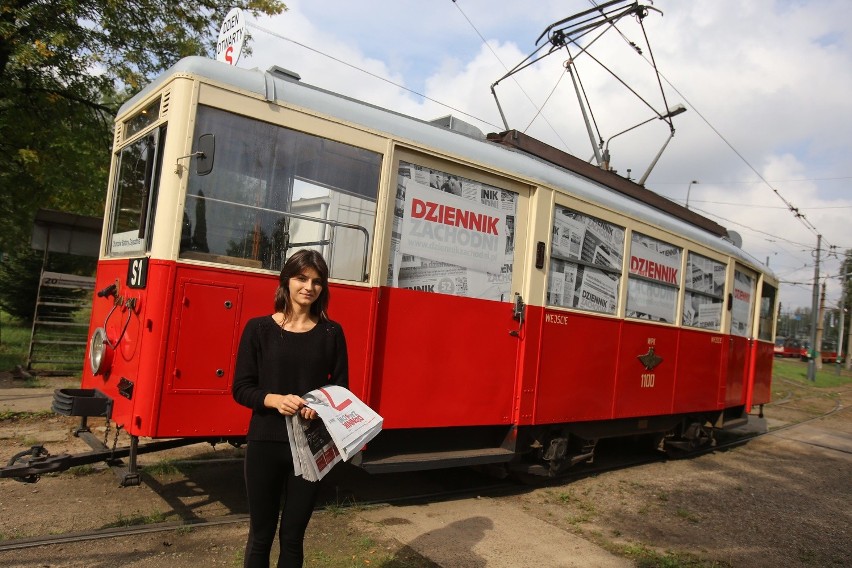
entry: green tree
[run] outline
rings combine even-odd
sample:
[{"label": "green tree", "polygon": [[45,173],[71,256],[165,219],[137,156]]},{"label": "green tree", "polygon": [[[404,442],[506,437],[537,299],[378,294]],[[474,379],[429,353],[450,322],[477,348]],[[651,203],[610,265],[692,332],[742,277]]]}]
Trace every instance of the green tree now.
[{"label": "green tree", "polygon": [[220,21],[232,7],[241,7],[253,15],[282,13],[287,7],[279,0],[1,0],[0,5],[0,193],[0,251],[11,251],[28,240],[35,211],[41,206],[84,214],[102,214],[108,167],[113,115],[122,101],[183,56],[213,54]]}]

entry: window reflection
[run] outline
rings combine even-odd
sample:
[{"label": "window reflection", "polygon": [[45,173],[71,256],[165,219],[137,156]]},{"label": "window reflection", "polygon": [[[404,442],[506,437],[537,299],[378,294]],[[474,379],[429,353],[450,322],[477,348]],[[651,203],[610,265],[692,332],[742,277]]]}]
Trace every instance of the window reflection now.
[{"label": "window reflection", "polygon": [[158,142],[164,129],[163,127],[141,138],[132,144],[120,149],[114,189],[113,208],[110,232],[109,254],[116,255],[132,254],[144,252],[153,224],[153,216],[158,180],[159,159],[162,153],[158,153]]},{"label": "window reflection", "polygon": [[300,248],[313,248],[326,256],[333,279],[364,280],[364,267],[370,250],[375,220],[381,156],[373,152],[202,106],[198,112],[196,134],[213,133],[216,137],[216,153],[213,171],[207,176],[191,176],[185,204],[180,256],[184,258],[274,270],[279,270],[288,256]]}]

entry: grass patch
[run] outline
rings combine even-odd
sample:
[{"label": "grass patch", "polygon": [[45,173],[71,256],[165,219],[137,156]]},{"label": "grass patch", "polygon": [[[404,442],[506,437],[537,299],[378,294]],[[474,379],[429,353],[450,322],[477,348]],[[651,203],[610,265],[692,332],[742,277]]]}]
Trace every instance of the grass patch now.
[{"label": "grass patch", "polygon": [[692,554],[670,551],[660,552],[641,544],[630,544],[621,547],[621,553],[636,562],[637,568],[733,568],[730,563],[716,561],[705,561]]},{"label": "grass patch", "polygon": [[[5,312],[0,311],[0,371],[12,371],[18,366],[26,368],[32,332],[32,322],[24,322],[13,318]],[[69,346],[59,344],[54,346],[65,354],[65,358],[79,359],[81,363],[65,363],[44,361],[35,364],[37,373],[41,371],[58,373],[80,378],[83,359],[84,347],[77,346],[66,352]],[[79,323],[88,323],[90,310],[85,309],[74,313],[74,320]],[[24,386],[38,387],[42,385],[35,379],[28,379]],[[41,336],[45,339],[67,339],[63,333],[62,337],[49,334]],[[37,350],[33,354],[34,359],[39,359],[44,355],[45,349]],[[80,340],[86,340],[84,335]]]},{"label": "grass patch", "polygon": [[692,523],[698,523],[699,519],[696,515],[687,510],[679,507],[676,511],[676,515],[682,519],[686,520]]},{"label": "grass patch", "polygon": [[841,369],[840,374],[837,374],[836,364],[823,363],[823,370],[816,370],[815,382],[811,383],[807,378],[808,363],[802,361],[776,358],[773,365],[773,379],[785,379],[798,383],[802,385],[813,386],[820,388],[828,388],[842,386],[852,383],[852,372]]},{"label": "grass patch", "polygon": [[166,514],[158,511],[145,515],[141,514],[137,514],[127,517],[121,514],[116,521],[106,524],[101,529],[137,526],[160,523],[165,522],[170,517]]},{"label": "grass patch", "polygon": [[94,474],[98,473],[99,470],[90,464],[86,464],[88,465],[75,466],[68,469],[67,473],[75,477],[83,477]]},{"label": "grass patch", "polygon": [[20,421],[39,420],[55,416],[52,410],[36,411],[13,411],[9,410],[0,412],[0,421]]},{"label": "grass patch", "polygon": [[181,473],[182,468],[189,467],[192,466],[183,465],[179,467],[173,460],[166,459],[154,464],[143,466],[141,469],[147,474],[153,476],[163,476],[176,475]]},{"label": "grass patch", "polygon": [[350,510],[360,510],[361,508],[354,500],[352,497],[346,497],[341,501],[339,500],[333,503],[329,503],[323,507],[324,510],[334,517],[342,516]]},{"label": "grass patch", "polygon": [[0,371],[10,371],[18,365],[26,366],[27,357],[32,327],[12,318],[6,312],[0,312]]}]

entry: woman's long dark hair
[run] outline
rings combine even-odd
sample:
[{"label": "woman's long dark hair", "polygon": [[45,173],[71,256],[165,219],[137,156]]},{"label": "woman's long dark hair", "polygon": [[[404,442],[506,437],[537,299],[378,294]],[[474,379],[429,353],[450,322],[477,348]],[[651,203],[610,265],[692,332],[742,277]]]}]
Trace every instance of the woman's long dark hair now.
[{"label": "woman's long dark hair", "polygon": [[320,275],[322,289],[319,296],[310,307],[310,313],[324,320],[328,319],[327,311],[330,297],[328,282],[329,271],[325,260],[319,252],[307,249],[302,249],[290,256],[282,269],[279,278],[279,286],[275,294],[275,311],[284,313],[284,321],[288,320],[292,314],[292,308],[289,293],[289,279],[300,274],[307,268],[312,268]]}]

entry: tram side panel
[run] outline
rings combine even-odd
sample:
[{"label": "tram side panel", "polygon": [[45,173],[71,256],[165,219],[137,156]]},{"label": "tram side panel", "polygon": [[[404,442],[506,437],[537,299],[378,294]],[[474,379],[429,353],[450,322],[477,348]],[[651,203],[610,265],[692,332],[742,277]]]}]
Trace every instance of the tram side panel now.
[{"label": "tram side panel", "polygon": [[673,409],[673,413],[683,413],[715,410],[721,408],[720,393],[724,387],[725,374],[723,365],[725,340],[723,335],[687,329],[681,329],[679,336],[677,371]]},{"label": "tram side panel", "polygon": [[[535,392],[535,424],[561,423],[581,421],[608,420],[613,417],[620,336],[622,321],[576,313],[569,313],[545,309],[540,343],[541,355],[538,380]],[[534,349],[535,345],[528,342],[527,349]]]},{"label": "tram side panel", "polygon": [[766,342],[758,341],[755,369],[753,404],[768,404],[771,400],[771,388],[774,357],[774,345],[770,342]]},{"label": "tram side panel", "polygon": [[746,401],[747,382],[749,373],[749,364],[751,360],[750,340],[744,337],[734,336],[729,336],[726,357],[726,371],[724,389],[720,394],[720,400],[725,408],[744,405]]},{"label": "tram side panel", "polygon": [[179,265],[175,284],[167,359],[163,370],[157,435],[161,437],[244,436],[250,412],[234,403],[231,393],[236,348],[242,328],[251,314],[259,313],[263,298],[268,303],[275,286],[273,279],[228,272],[220,269]]},{"label": "tram side panel", "polygon": [[[723,408],[718,394],[725,391],[727,357],[723,357],[724,340],[722,335],[649,325],[641,322],[625,321],[576,313],[544,310],[541,338],[541,354],[535,390],[535,424],[551,424],[714,411]],[[534,344],[527,343],[527,351],[534,348]]]},{"label": "tram side panel", "polygon": [[383,416],[385,429],[461,426],[506,425],[511,423],[518,341],[510,332],[519,326],[512,316],[512,305],[506,302],[465,298],[430,292],[383,287],[379,301],[373,381],[370,400],[375,409]]},{"label": "tram side panel", "polygon": [[774,346],[771,342],[755,341],[751,381],[752,387],[752,391],[751,400],[747,402],[749,406],[753,405],[768,404],[771,400],[771,385],[774,356]]},{"label": "tram side panel", "polygon": [[678,352],[678,329],[659,326],[653,326],[637,321],[624,321],[619,351],[619,360],[614,407],[614,417],[619,418],[638,416],[661,415],[671,414],[674,397]]}]

